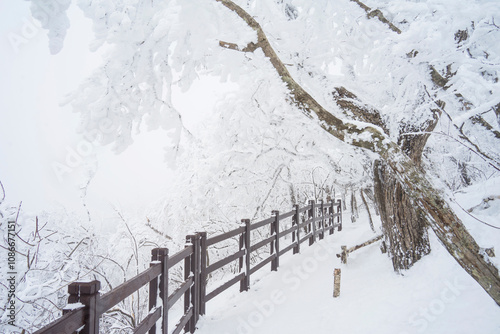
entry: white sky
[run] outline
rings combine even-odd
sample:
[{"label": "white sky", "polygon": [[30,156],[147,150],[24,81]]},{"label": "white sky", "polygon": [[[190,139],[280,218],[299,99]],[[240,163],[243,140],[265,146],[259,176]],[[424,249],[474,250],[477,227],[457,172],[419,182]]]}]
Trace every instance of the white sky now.
[{"label": "white sky", "polygon": [[[79,187],[86,182],[86,168],[79,167],[63,175],[62,181],[58,179],[52,167],[54,163],[64,163],[69,150],[76,150],[83,140],[76,132],[79,116],[72,113],[70,106],[61,106],[64,96],[76,89],[100,62],[101,55],[89,52],[88,46],[92,38],[91,23],[74,4],[69,10],[71,27],[68,31],[62,51],[56,55],[50,55],[45,29],[37,28],[34,33],[25,29],[32,23],[28,1],[0,1],[0,8],[0,106],[0,181],[4,184],[9,204],[16,205],[22,200],[25,211],[32,212],[51,209],[54,204],[77,211],[82,209]],[[87,196],[92,213],[101,213],[111,207],[110,203],[119,207],[138,208],[160,196],[168,179],[168,172],[164,159],[163,144],[167,136],[161,131],[139,135],[133,146],[119,156],[109,153],[109,148],[94,148],[93,153],[97,154],[98,171],[91,183]],[[27,37],[16,51],[9,39],[14,37]]]}]

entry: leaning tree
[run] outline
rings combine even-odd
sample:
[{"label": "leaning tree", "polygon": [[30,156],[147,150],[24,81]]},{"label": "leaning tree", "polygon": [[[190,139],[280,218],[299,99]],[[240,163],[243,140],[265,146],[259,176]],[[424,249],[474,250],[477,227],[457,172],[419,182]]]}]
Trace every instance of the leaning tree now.
[{"label": "leaning tree", "polygon": [[[73,105],[83,116],[83,128],[102,143],[117,142],[120,149],[131,142],[132,123],[141,122],[146,114],[152,124],[173,130],[174,136],[179,144],[183,125],[182,117],[172,105],[170,89],[165,89],[175,81],[185,89],[195,80],[197,67],[210,66],[217,69],[218,73],[228,76],[224,66],[217,50],[203,37],[193,38],[193,31],[182,26],[197,21],[196,29],[207,34],[219,33],[218,24],[235,25],[235,30],[240,29],[242,21],[248,30],[238,36],[238,42],[219,37],[217,45],[219,49],[265,58],[286,87],[287,95],[286,99],[294,108],[317,122],[318,127],[338,140],[369,153],[374,158],[373,171],[374,197],[380,212],[386,241],[396,270],[406,269],[431,251],[427,229],[429,226],[452,256],[500,306],[500,277],[497,270],[451,208],[443,191],[431,182],[422,163],[424,150],[433,131],[443,117],[450,117],[446,110],[446,105],[436,92],[445,92],[457,103],[451,107],[462,107],[465,113],[472,109],[472,103],[455,90],[446,92],[454,74],[452,66],[444,74],[429,64],[426,71],[435,89],[422,85],[419,92],[421,105],[415,106],[426,110],[419,119],[400,119],[396,127],[391,125],[383,111],[360,98],[358,93],[341,85],[332,85],[329,95],[336,107],[326,107],[294,78],[276,51],[277,39],[269,36],[257,17],[251,15],[252,1],[247,1],[247,7],[230,0],[220,0],[186,3],[148,1],[131,4],[118,4],[104,0],[89,2],[79,0],[79,4],[87,16],[93,19],[97,38],[94,47],[98,47],[106,42],[123,45],[105,65],[99,74],[93,77],[73,101]],[[496,171],[500,171],[500,164],[497,157],[472,140],[470,134],[475,127],[481,127],[498,142],[500,136],[491,124],[478,113],[474,113],[459,126],[454,125],[459,141]],[[375,20],[391,34],[405,34],[385,17],[380,10],[375,10],[356,0],[350,4],[366,16],[365,22]],[[289,19],[297,18],[298,9],[282,1],[274,1],[283,6]],[[458,44],[469,38],[465,29],[455,35]],[[416,48],[407,53],[408,58],[416,57],[420,50]],[[60,31],[47,22],[46,27],[55,34]],[[498,29],[494,21],[488,22],[493,30]],[[498,114],[498,104],[489,106]],[[102,121],[111,119],[112,127]],[[474,50],[466,49],[473,58]]]},{"label": "leaning tree", "polygon": [[413,133],[397,142],[390,140],[377,110],[366,105],[357,99],[356,95],[343,87],[335,87],[334,97],[338,106],[347,113],[364,122],[362,124],[337,117],[322,106],[302,87],[293,79],[286,67],[277,55],[260,24],[241,7],[229,0],[216,0],[229,9],[234,12],[257,33],[257,40],[250,42],[246,47],[242,48],[231,42],[221,41],[220,46],[243,52],[253,52],[259,48],[269,60],[289,90],[292,102],[303,112],[316,116],[321,127],[336,138],[375,153],[381,158],[374,165],[374,177],[376,200],[380,210],[386,238],[389,242],[395,269],[407,268],[430,250],[426,227],[431,227],[441,242],[456,260],[485,290],[500,306],[500,277],[497,269],[485,256],[480,247],[447,203],[442,193],[430,183],[420,165],[422,152],[430,132],[435,126],[440,114],[439,103],[433,111],[433,117],[407,132]]}]

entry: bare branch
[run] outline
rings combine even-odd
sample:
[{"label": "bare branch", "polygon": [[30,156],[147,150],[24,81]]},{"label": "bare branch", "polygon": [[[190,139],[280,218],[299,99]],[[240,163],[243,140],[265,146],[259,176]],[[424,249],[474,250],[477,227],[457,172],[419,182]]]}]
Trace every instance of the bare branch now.
[{"label": "bare branch", "polygon": [[441,112],[445,114],[450,121],[454,128],[460,133],[459,137],[475,148],[471,148],[459,141],[459,140],[448,135],[449,137],[468,148],[472,152],[477,155],[481,157],[483,160],[487,161],[489,165],[497,170],[500,170],[500,166],[499,162],[494,159],[480,149],[479,146],[474,143],[464,134],[462,129],[457,126],[454,121],[450,114],[443,108],[443,104],[442,102],[431,97],[425,86],[425,91],[429,97],[434,102]]},{"label": "bare branch", "polygon": [[36,246],[33,244],[31,244],[23,239],[19,234],[20,233],[16,232],[15,235],[22,241],[26,244],[32,247]]},{"label": "bare branch", "polygon": [[246,52],[253,52],[258,48],[260,47],[258,43],[256,44],[252,42],[250,42],[247,46],[242,49],[237,45],[238,44],[223,41],[219,41],[219,46],[229,49],[237,51]]},{"label": "bare branch", "polygon": [[219,46],[221,46],[221,47],[237,51],[242,51],[237,44],[233,43],[226,42],[222,41],[219,41]]},{"label": "bare branch", "polygon": [[369,222],[370,227],[373,232],[376,233],[373,222],[372,216],[367,202],[364,196],[363,191],[365,190],[361,189],[360,192],[363,203],[364,204],[368,214]]},{"label": "bare branch", "polygon": [[159,230],[153,226],[151,224],[150,219],[146,217],[147,221],[146,226],[150,228],[152,231],[159,235],[168,240],[172,240],[172,238],[168,235],[165,233],[163,233]]},{"label": "bare branch", "polygon": [[[465,144],[465,143],[454,137],[450,135],[443,132],[427,132],[424,131],[420,132],[410,132],[402,134],[400,135],[403,136],[420,135],[424,134],[435,135],[440,135],[445,136],[465,147],[484,161],[490,166],[498,171],[500,171],[500,166],[498,165],[493,164],[495,163],[499,164],[494,160],[487,156],[488,155],[480,154],[483,152],[479,151],[479,152]],[[461,139],[467,140],[467,137],[464,137],[460,136]]]},{"label": "bare branch", "polygon": [[15,221],[17,225],[17,220],[18,220],[22,204],[22,201],[21,201],[18,207],[18,209]]},{"label": "bare branch", "polygon": [[71,257],[76,250],[85,240],[90,239],[87,237],[83,237],[85,238],[81,239],[79,243],[74,248],[70,253],[71,254],[67,255],[68,258],[72,258]]},{"label": "bare branch", "polygon": [[1,181],[0,182],[0,187],[2,190],[2,197],[0,201],[0,205],[5,199],[6,195],[4,187]]},{"label": "bare branch", "polygon": [[272,47],[264,32],[258,22],[244,10],[233,2],[229,0],[216,0],[235,13],[247,23],[250,27],[256,31],[258,40],[257,46],[261,48],[264,54],[269,60],[282,80],[287,86],[290,92],[292,102],[309,117],[316,115],[322,128],[330,134],[343,141],[349,140],[352,145],[370,150],[376,153],[380,153],[390,151],[397,149],[397,144],[387,139],[387,136],[369,123],[362,125],[345,122],[328,111],[320,104],[301,86],[295,81]]},{"label": "bare branch", "polygon": [[388,20],[385,17],[381,11],[377,9],[373,10],[360,1],[358,0],[350,0],[356,3],[367,13],[367,17],[370,18],[376,17],[383,23],[387,25],[388,25],[389,29],[399,34],[401,34],[401,30]]},{"label": "bare branch", "polygon": [[[15,252],[16,253],[25,257],[27,256],[26,254],[22,253],[16,249]],[[2,245],[0,245],[0,248],[4,249],[8,251],[10,250]]]},{"label": "bare branch", "polygon": [[473,215],[468,211],[463,208],[457,201],[453,200],[453,202],[459,206],[465,213],[474,219],[483,224],[496,229],[500,229],[500,227],[495,226],[488,223],[478,218]]}]

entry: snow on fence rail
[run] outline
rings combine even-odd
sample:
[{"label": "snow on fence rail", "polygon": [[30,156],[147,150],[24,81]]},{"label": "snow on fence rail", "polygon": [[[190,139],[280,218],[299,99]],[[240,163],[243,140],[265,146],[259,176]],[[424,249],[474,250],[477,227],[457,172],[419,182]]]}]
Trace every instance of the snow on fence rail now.
[{"label": "snow on fence rail", "polygon": [[[184,249],[170,256],[167,248],[157,248],[152,250],[152,261],[148,269],[105,294],[99,295],[100,281],[73,283],[68,287],[68,304],[64,311],[62,317],[37,331],[33,334],[53,334],[72,333],[79,330],[81,334],[99,334],[99,317],[145,285],[149,284],[149,313],[133,331],[139,334],[156,334],[156,324],[161,318],[161,334],[171,333],[176,334],[182,331],[193,333],[200,315],[205,314],[207,302],[240,281],[240,292],[250,289],[250,276],[270,262],[272,272],[279,268],[279,257],[291,250],[295,254],[300,252],[301,243],[308,241],[310,246],[327,235],[333,234],[335,228],[342,229],[341,201],[324,203],[323,201],[316,202],[311,200],[307,206],[300,208],[297,204],[292,211],[282,214],[277,211],[272,211],[272,217],[252,224],[245,218],[240,227],[225,233],[207,238],[207,232],[200,232],[186,237],[186,245]],[[209,247],[235,237],[239,240],[239,250],[232,254],[207,266],[207,254]],[[240,272],[226,282],[207,293],[208,275],[237,260]],[[169,290],[169,269],[183,262],[184,280],[171,294]],[[169,309],[184,296],[184,313],[170,333],[168,326]],[[251,253],[269,245],[269,256],[254,264],[251,260]],[[256,241],[252,240],[252,232],[270,226],[270,234],[262,240]],[[292,242],[282,248],[279,240],[292,233]]]}]

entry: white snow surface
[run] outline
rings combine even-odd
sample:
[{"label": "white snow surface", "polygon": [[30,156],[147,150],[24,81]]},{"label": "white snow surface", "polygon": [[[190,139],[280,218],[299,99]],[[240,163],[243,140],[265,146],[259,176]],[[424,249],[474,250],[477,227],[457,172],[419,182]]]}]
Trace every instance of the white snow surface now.
[{"label": "white snow surface", "polygon": [[[239,294],[237,286],[207,302],[207,313],[200,319],[198,333],[203,334],[215,333],[228,334],[315,333],[319,334],[336,333],[393,333],[397,334],[430,333],[455,333],[459,334],[476,333],[498,333],[500,329],[500,309],[474,280],[454,261],[433,235],[431,239],[432,253],[420,261],[411,269],[399,275],[392,271],[391,260],[379,251],[379,242],[360,249],[350,254],[346,266],[334,255],[340,252],[341,245],[353,246],[376,236],[367,228],[366,217],[361,222],[344,224],[344,229],[310,247],[303,246],[299,255],[288,254],[280,259],[280,266],[277,272],[270,272],[267,266],[252,278],[251,290]],[[333,299],[333,268],[341,268],[341,296]]]}]

